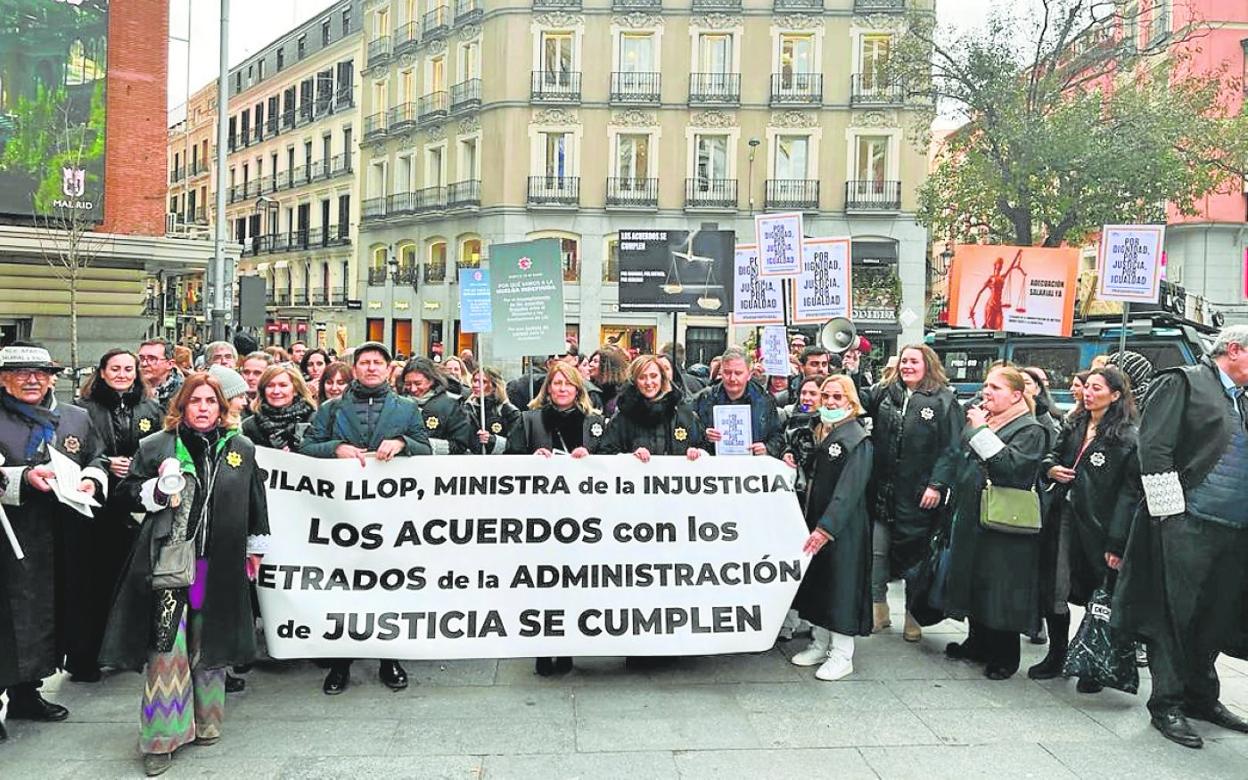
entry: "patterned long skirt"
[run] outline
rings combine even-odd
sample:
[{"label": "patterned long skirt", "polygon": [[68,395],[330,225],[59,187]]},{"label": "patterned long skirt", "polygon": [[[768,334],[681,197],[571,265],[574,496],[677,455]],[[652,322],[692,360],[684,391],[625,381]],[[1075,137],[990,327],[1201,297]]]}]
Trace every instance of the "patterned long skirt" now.
[{"label": "patterned long skirt", "polygon": [[[169,652],[152,652],[148,658],[140,724],[140,752],[144,754],[170,753],[198,738],[215,738],[220,736],[224,718],[226,669],[222,667],[207,669],[200,666],[200,651],[202,631],[202,586],[191,588],[188,605],[182,611],[175,639]],[[206,562],[201,561],[196,584],[206,581]]]}]

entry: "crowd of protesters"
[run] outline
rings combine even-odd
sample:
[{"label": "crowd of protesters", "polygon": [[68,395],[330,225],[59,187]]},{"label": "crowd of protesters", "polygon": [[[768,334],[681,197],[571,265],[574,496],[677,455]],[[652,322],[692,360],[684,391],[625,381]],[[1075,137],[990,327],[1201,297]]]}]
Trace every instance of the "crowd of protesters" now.
[{"label": "crowd of protesters", "polygon": [[[75,683],[98,683],[104,669],[144,672],[139,743],[148,775],[162,774],[185,743],[212,744],[220,738],[227,698],[256,656],[254,579],[268,544],[268,516],[255,447],[275,448],[318,458],[389,459],[431,455],[631,455],[644,463],[657,456],[710,457],[724,437],[714,424],[716,406],[749,406],[752,456],[780,458],[790,467],[807,526],[809,565],[778,640],[810,635],[790,659],[827,682],[852,675],[856,640],[890,628],[889,583],[904,581],[903,640],[918,643],[924,626],[945,618],[967,621],[967,637],[944,648],[951,660],[979,664],[990,681],[1018,673],[1023,641],[1048,641],[1047,655],[1026,673],[1036,680],[1061,676],[1072,630],[1070,605],[1085,606],[1098,587],[1114,590],[1114,626],[1138,643],[1153,668],[1151,723],[1171,741],[1199,748],[1189,717],[1248,733],[1248,722],[1218,703],[1217,654],[1248,654],[1244,591],[1248,584],[1248,436],[1243,388],[1248,382],[1248,326],[1231,326],[1196,365],[1158,371],[1134,351],[1116,353],[1073,378],[1073,409],[1058,408],[1041,367],[992,364],[975,398],[959,400],[936,353],[925,344],[906,345],[873,377],[865,338],[839,354],[794,337],[791,376],[764,376],[753,352],[731,346],[707,365],[687,365],[681,344],[667,344],[654,354],[633,354],[615,346],[543,356],[510,381],[471,354],[405,359],[374,341],[339,354],[297,343],[288,350],[241,341],[208,343],[198,355],[160,339],[106,352],[72,404],[58,402],[53,388],[61,368],[40,345],[19,343],[0,349],[0,501],[7,533],[0,545],[0,692],[8,692],[8,720],[63,721],[69,711],[41,696],[40,681],[63,668]],[[52,448],[82,467],[80,490],[100,504],[90,520],[54,498]],[[1010,527],[993,502],[1011,500],[1038,505],[1033,527]],[[351,684],[352,659],[328,660],[323,693],[337,695]],[[378,679],[395,691],[410,683],[399,661],[382,660]],[[567,674],[574,660],[536,658],[537,675]],[[1102,683],[1080,676],[1077,691],[1096,694]]]}]

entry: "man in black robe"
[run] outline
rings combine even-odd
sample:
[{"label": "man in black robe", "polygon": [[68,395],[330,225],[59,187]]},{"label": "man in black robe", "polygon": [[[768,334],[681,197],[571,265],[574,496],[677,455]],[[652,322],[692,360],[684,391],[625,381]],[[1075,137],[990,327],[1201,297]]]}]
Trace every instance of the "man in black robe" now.
[{"label": "man in black robe", "polygon": [[[67,709],[44,700],[38,691],[42,680],[62,666],[67,629],[64,572],[59,571],[65,536],[85,527],[89,519],[60,503],[54,490],[55,473],[50,463],[53,448],[83,468],[77,489],[97,499],[104,499],[108,484],[103,448],[83,408],[57,405],[52,392],[53,378],[60,369],[41,346],[18,343],[0,350],[0,526],[0,649],[0,693],[9,693],[8,718],[58,722],[68,717]],[[0,724],[0,741],[8,736]]]},{"label": "man in black robe", "polygon": [[1107,553],[1108,565],[1121,568],[1113,617],[1114,626],[1146,638],[1151,654],[1152,694],[1148,703],[1152,724],[1169,740],[1188,747],[1201,748],[1203,739],[1189,726],[1188,718],[1206,721],[1231,730],[1248,733],[1248,722],[1218,702],[1220,687],[1215,665],[1218,654],[1234,649],[1239,654],[1244,625],[1245,590],[1248,583],[1248,501],[1244,501],[1244,485],[1248,484],[1248,408],[1243,391],[1248,382],[1248,325],[1236,325],[1221,331],[1209,356],[1197,364],[1163,371],[1151,382],[1139,432],[1140,472],[1147,505],[1136,519],[1123,559]]}]

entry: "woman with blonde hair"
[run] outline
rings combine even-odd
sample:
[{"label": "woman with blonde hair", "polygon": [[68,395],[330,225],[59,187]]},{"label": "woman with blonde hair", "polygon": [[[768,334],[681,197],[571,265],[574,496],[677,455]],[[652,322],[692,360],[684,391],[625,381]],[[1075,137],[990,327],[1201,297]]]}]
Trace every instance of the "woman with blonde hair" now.
[{"label": "woman with blonde hair", "polygon": [[464,413],[471,425],[477,429],[476,435],[479,446],[469,449],[470,454],[501,454],[506,451],[508,438],[521,416],[520,410],[509,402],[504,377],[496,368],[482,367],[473,373],[471,381],[471,393],[463,402]]},{"label": "woman with blonde hair", "polygon": [[945,652],[951,658],[985,663],[985,676],[992,680],[1005,680],[1017,672],[1020,660],[1020,636],[1039,630],[1039,599],[1040,537],[1038,533],[1010,533],[985,526],[981,514],[981,495],[990,487],[1034,490],[1046,451],[1047,433],[1034,416],[1034,406],[1020,370],[1005,366],[990,370],[982,389],[982,402],[967,409],[967,425],[961,435],[962,448],[955,472],[953,494],[955,500],[944,608],[949,617],[969,620],[968,638],[962,643],[949,643]]},{"label": "woman with blonde hair", "polygon": [[644,463],[653,455],[683,455],[693,461],[705,453],[701,448],[704,442],[703,430],[697,415],[683,400],[682,392],[673,388],[671,376],[665,369],[659,355],[641,355],[633,360],[629,369],[629,382],[620,390],[616,415],[608,423],[605,435],[597,450],[598,454],[616,454],[630,452]]},{"label": "woman with blonde hair", "polygon": [[[147,669],[138,736],[146,774],[153,777],[170,769],[174,752],[186,744],[213,745],[220,739],[224,715],[226,666],[249,664],[255,657],[254,619],[248,580],[254,580],[267,545],[269,529],[263,480],[252,442],[240,434],[217,380],[205,372],[190,375],[173,400],[162,430],[144,438],[119,489],[133,511],[146,514],[116,595],[101,654],[101,663],[118,669]],[[159,561],[180,559],[172,552],[189,550],[188,568],[167,567],[163,576],[154,576]]]},{"label": "woman with blonde hair", "polygon": [[257,397],[252,403],[253,414],[242,423],[242,431],[255,445],[288,451],[298,451],[303,435],[316,411],[316,403],[298,368],[290,364],[275,364],[266,369],[257,383]]},{"label": "woman with blonde hair", "polygon": [[819,410],[805,427],[794,432],[794,438],[803,440],[783,456],[787,465],[801,470],[806,477],[805,516],[810,534],[803,551],[813,555],[793,604],[798,616],[812,625],[812,643],[790,659],[796,666],[819,666],[815,678],[827,681],[840,680],[853,672],[854,636],[869,636],[873,630],[870,585],[872,561],[871,526],[866,500],[873,464],[873,445],[862,421],[863,410],[852,378],[836,374],[821,382]]}]

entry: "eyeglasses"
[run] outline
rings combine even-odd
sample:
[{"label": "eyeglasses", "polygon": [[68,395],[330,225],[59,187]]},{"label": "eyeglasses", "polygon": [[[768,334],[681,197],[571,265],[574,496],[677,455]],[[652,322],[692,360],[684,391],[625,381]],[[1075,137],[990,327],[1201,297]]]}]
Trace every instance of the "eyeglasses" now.
[{"label": "eyeglasses", "polygon": [[841,401],[846,400],[847,396],[843,394],[828,394],[823,397],[826,399],[836,401]]},{"label": "eyeglasses", "polygon": [[152,363],[159,362],[166,359],[160,356],[143,355],[139,355],[138,359],[140,363]]},{"label": "eyeglasses", "polygon": [[53,373],[42,369],[9,369],[19,381],[27,381],[34,378],[50,380]]}]

